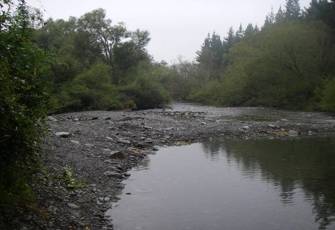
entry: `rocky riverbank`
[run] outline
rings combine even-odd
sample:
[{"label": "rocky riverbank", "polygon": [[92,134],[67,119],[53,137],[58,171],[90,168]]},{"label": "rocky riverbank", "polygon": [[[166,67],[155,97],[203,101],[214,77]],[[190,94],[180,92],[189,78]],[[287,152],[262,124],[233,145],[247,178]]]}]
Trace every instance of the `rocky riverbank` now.
[{"label": "rocky riverbank", "polygon": [[160,145],[177,145],[195,142],[213,137],[223,136],[227,138],[242,138],[246,139],[255,138],[285,139],[290,138],[308,138],[318,136],[335,136],[335,118],[329,115],[318,113],[291,112],[259,108],[224,109],[183,104],[175,104],[172,110],[155,110],[128,112],[106,112],[102,111],[59,114],[48,118],[48,134],[43,145],[44,172],[37,175],[34,186],[37,197],[38,208],[32,214],[26,215],[24,219],[17,220],[22,229],[113,229],[112,223],[109,217],[105,216],[105,212],[111,207],[111,203],[116,200],[123,188],[122,181],[129,176],[128,171],[149,154],[154,153]]}]

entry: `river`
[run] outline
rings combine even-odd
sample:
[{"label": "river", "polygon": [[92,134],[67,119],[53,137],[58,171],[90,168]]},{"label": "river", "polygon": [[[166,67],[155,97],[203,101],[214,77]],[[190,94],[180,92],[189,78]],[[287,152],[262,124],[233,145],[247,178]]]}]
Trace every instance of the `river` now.
[{"label": "river", "polygon": [[264,229],[269,230],[335,229],[335,139],[329,138],[314,138],[295,140],[245,140],[212,138],[205,142],[182,146],[168,147],[163,147],[154,155],[150,155],[137,167],[132,170],[130,178],[124,182],[125,187],[119,201],[113,204],[113,208],[106,213],[113,219],[114,229],[119,230],[188,230],[220,230],[224,229],[235,230],[241,230],[245,229],[256,230]]}]

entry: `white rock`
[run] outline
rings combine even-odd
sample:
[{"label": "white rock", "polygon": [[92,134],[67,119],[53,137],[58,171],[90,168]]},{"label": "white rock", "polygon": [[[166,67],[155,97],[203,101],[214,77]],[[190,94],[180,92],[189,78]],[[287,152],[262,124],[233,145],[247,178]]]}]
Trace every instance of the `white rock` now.
[{"label": "white rock", "polygon": [[51,116],[48,116],[47,119],[48,121],[57,122],[58,121],[55,117]]},{"label": "white rock", "polygon": [[68,132],[56,132],[55,134],[56,136],[66,138],[70,136],[71,134]]},{"label": "white rock", "polygon": [[292,137],[298,136],[299,135],[297,131],[293,130],[289,130],[288,135]]},{"label": "white rock", "polygon": [[73,203],[66,203],[68,204],[66,205],[72,209],[78,209],[81,208],[77,205]]},{"label": "white rock", "polygon": [[80,142],[75,140],[70,140],[71,143],[78,145],[80,145]]}]

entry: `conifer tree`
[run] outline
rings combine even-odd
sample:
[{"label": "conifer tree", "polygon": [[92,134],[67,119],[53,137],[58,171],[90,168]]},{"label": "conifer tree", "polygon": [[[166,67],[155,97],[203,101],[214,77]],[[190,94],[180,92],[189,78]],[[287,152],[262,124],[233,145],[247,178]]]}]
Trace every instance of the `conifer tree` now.
[{"label": "conifer tree", "polygon": [[285,13],[286,19],[291,20],[297,19],[299,18],[301,14],[301,10],[299,2],[299,0],[286,0],[286,9]]},{"label": "conifer tree", "polygon": [[276,23],[280,23],[284,21],[285,19],[285,12],[283,11],[281,5],[275,17],[275,19]]}]

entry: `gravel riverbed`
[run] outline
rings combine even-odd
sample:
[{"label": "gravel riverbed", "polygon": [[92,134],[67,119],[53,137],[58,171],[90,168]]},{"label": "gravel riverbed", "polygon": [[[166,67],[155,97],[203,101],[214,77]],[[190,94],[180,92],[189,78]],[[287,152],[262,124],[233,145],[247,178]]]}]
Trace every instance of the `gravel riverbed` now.
[{"label": "gravel riverbed", "polygon": [[124,186],[122,181],[129,176],[128,171],[142,160],[149,154],[153,154],[160,146],[169,145],[179,145],[196,142],[214,137],[237,138],[249,139],[256,138],[278,139],[297,138],[310,138],[322,136],[335,136],[335,120],[333,116],[321,113],[294,112],[261,108],[218,108],[186,104],[173,104],[172,109],[120,112],[95,111],[61,114],[48,117],[48,134],[43,144],[43,173],[37,174],[33,186],[37,196],[37,210],[16,220],[20,229],[113,229],[112,220],[104,214],[117,199]]}]

